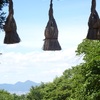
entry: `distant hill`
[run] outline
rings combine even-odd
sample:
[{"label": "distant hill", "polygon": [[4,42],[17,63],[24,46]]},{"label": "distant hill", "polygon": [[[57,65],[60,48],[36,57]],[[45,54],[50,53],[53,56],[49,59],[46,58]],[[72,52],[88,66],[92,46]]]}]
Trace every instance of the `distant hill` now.
[{"label": "distant hill", "polygon": [[11,93],[21,94],[25,94],[25,93],[29,92],[29,91],[32,86],[37,86],[41,84],[39,83],[34,82],[32,81],[28,80],[24,82],[18,82],[14,84],[0,84],[0,89],[3,89]]}]

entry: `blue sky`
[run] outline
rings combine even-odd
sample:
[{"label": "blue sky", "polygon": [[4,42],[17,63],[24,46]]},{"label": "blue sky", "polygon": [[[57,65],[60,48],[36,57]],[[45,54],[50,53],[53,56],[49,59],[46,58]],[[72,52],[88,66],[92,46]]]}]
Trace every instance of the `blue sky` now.
[{"label": "blue sky", "polygon": [[[10,45],[3,44],[3,41],[5,33],[4,32],[0,32],[0,52],[2,52],[2,54],[0,57],[0,63],[1,61],[0,68],[0,74],[1,78],[0,79],[0,83],[14,83],[18,81],[22,81],[31,80],[37,82],[47,82],[51,81],[57,76],[63,75],[62,74],[65,69],[66,69],[70,68],[75,65],[80,63],[82,61],[82,57],[78,57],[75,55],[75,51],[79,43],[81,43],[84,38],[86,37],[88,28],[87,24],[90,13],[91,0],[76,0],[78,1],[72,0],[53,0],[54,17],[57,23],[59,31],[59,35],[58,39],[62,49],[61,51],[44,51],[42,50],[44,35],[44,30],[48,21],[48,12],[49,8],[50,0],[13,0],[14,4],[14,17],[16,21],[17,27],[17,31],[22,41],[18,44]],[[97,7],[98,15],[100,12],[100,8],[99,3],[100,5],[100,0],[97,0]],[[3,10],[7,11],[7,7]]]}]

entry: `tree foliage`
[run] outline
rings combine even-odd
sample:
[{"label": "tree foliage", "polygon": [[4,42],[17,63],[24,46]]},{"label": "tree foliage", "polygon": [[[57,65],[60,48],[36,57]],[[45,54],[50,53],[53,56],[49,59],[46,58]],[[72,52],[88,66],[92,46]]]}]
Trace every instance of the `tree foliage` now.
[{"label": "tree foliage", "polygon": [[84,53],[84,57],[85,63],[83,64],[81,70],[83,67],[83,71],[82,69],[81,73],[83,76],[85,80],[84,81],[83,87],[84,91],[84,95],[88,96],[87,97],[87,99],[85,100],[98,100],[100,97],[100,84],[99,86],[100,82],[100,41],[93,41],[89,40],[85,40],[78,46],[77,53],[79,55]]},{"label": "tree foliage", "polygon": [[3,8],[8,2],[8,0],[0,0],[0,29],[3,29],[3,24],[5,20],[5,11],[4,13]]},{"label": "tree foliage", "polygon": [[[85,39],[84,39],[82,43],[79,44],[77,49],[76,52],[77,55],[83,55],[83,57],[84,63],[82,63],[74,67],[71,68],[73,69],[68,69],[64,71],[62,76],[58,78],[55,78],[53,82],[51,83],[42,84],[42,86],[40,85],[39,87],[31,88],[31,90],[28,96],[31,97],[33,96],[33,98],[38,96],[39,93],[40,95],[41,93],[41,100],[99,100],[100,96],[100,41],[93,41]],[[38,94],[36,94],[35,91],[38,91]],[[40,100],[38,99],[34,98],[36,99],[34,100]],[[30,98],[29,100],[31,100]],[[33,94],[34,93],[34,96]]]},{"label": "tree foliage", "polygon": [[[83,58],[84,62],[79,64],[80,65],[75,66],[70,69],[66,69],[63,73],[63,75],[59,77],[56,77],[53,82],[45,83],[41,83],[41,85],[40,86],[32,87],[31,88],[29,93],[28,94],[19,96],[15,94],[13,94],[13,98],[14,98],[13,100],[99,100],[100,98],[100,41],[93,41],[85,39],[84,39],[82,43],[79,44],[77,49],[76,52],[77,56],[83,55]],[[6,94],[12,97],[12,95],[8,94],[8,93]],[[5,96],[5,92],[3,92],[4,94]],[[4,100],[6,99],[1,99]],[[7,100],[9,100],[8,98]],[[9,99],[11,100],[13,99]]]},{"label": "tree foliage", "polygon": [[0,90],[0,100],[14,100],[12,95],[6,91],[2,90]]}]

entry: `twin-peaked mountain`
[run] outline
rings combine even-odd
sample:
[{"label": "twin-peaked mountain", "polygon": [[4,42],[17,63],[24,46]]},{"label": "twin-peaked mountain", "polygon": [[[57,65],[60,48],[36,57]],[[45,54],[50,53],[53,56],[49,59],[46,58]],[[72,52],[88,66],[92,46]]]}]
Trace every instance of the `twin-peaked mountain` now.
[{"label": "twin-peaked mountain", "polygon": [[40,84],[32,81],[27,80],[29,81],[22,82],[18,82],[14,84],[0,84],[0,89],[3,89],[12,93],[22,93],[20,94],[24,93],[27,93],[30,89],[32,86],[38,86]]}]

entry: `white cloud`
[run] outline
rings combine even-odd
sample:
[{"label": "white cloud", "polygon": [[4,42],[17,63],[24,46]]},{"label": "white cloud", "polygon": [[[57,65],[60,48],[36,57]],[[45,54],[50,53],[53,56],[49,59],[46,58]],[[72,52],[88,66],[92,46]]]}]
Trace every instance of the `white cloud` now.
[{"label": "white cloud", "polygon": [[44,52],[38,51],[36,53],[36,51],[25,53],[11,52],[5,53],[2,55],[0,57],[1,64],[0,65],[0,76],[2,76],[1,80],[0,78],[0,83],[13,83],[19,81],[25,81],[30,79],[31,80],[37,82],[46,82],[51,81],[57,76],[63,75],[62,74],[65,69],[71,68],[71,66],[76,65],[74,64],[80,63],[81,60],[78,61],[80,62],[76,62],[77,58],[78,59],[75,55],[74,50],[75,52],[75,48],[71,48],[73,49],[68,49],[60,51],[53,51],[55,52],[47,51],[42,51]]}]

